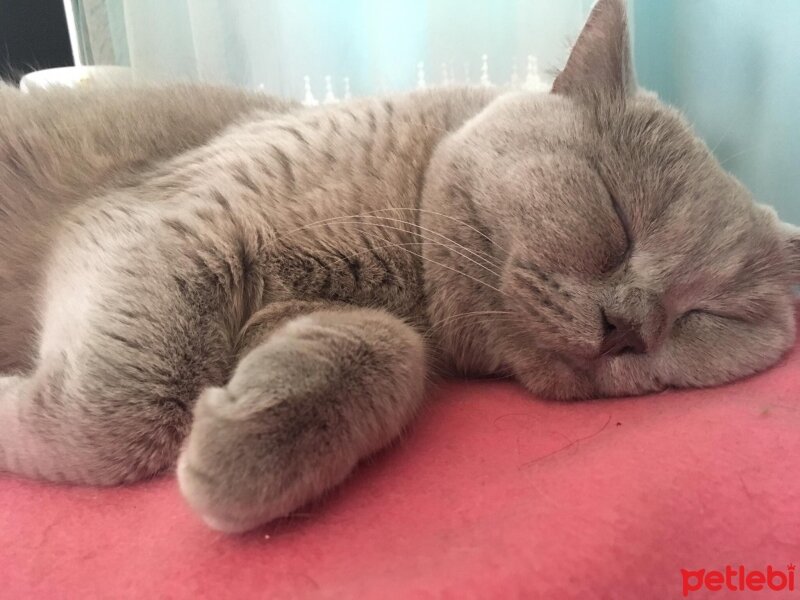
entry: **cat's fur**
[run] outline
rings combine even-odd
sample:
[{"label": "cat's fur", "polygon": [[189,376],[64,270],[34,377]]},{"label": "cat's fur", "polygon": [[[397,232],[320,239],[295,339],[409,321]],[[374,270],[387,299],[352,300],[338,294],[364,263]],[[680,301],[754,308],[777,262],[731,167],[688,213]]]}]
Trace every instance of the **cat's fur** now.
[{"label": "cat's fur", "polygon": [[52,480],[108,485],[145,478],[178,463],[179,482],[188,502],[215,528],[241,531],[290,512],[345,478],[359,460],[394,439],[421,405],[428,376],[445,369],[476,374],[510,374],[536,393],[559,398],[651,392],[670,386],[714,386],[773,365],[794,340],[792,284],[800,282],[800,237],[724,172],[676,112],[636,89],[631,70],[623,1],[599,0],[550,95],[450,88],[309,110],[242,92],[195,87],[21,96],[11,89],[0,90],[0,364],[8,375],[0,379],[0,469]]}]

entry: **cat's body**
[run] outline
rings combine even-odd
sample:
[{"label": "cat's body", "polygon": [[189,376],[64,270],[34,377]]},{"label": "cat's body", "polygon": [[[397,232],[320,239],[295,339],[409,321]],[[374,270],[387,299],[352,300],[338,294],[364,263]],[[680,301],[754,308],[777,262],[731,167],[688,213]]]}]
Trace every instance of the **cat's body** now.
[{"label": "cat's body", "polygon": [[[114,174],[100,173],[96,189],[76,189],[74,205],[56,200],[59,213],[40,238],[38,248],[13,267],[19,280],[41,271],[43,276],[27,283],[28,296],[8,309],[9,330],[26,308],[35,315],[38,340],[25,331],[8,335],[21,343],[4,346],[4,361],[16,370],[38,363],[34,377],[6,380],[5,396],[29,394],[43,400],[17,407],[22,414],[7,419],[35,420],[39,434],[60,439],[52,454],[14,439],[7,428],[2,453],[4,466],[27,475],[57,480],[112,484],[152,475],[172,464],[191,424],[191,407],[204,387],[225,385],[241,355],[282,320],[313,308],[363,307],[384,309],[425,333],[427,320],[422,264],[423,236],[417,226],[425,168],[437,142],[483,108],[496,93],[479,89],[457,89],[354,102],[332,109],[312,111],[274,104],[280,111],[264,113],[259,97],[211,89],[131,90],[134,95],[158,94],[161,105],[178,105],[209,94],[217,102],[250,102],[253,110],[231,115],[229,128],[207,143],[170,139],[172,110],[157,115],[165,136],[154,136],[152,161],[132,160],[112,147],[103,150]],[[104,99],[103,111],[82,123],[81,140],[112,137],[118,94]],[[72,140],[67,145],[40,146],[26,157],[71,167],[92,164],[63,147],[81,147]],[[115,404],[124,408],[91,426],[67,413],[86,402],[88,411]],[[21,107],[36,107],[37,100],[57,107],[58,97],[18,98]],[[198,120],[201,133],[220,128],[214,114]],[[158,158],[188,144],[199,146],[159,163]],[[176,135],[193,125],[180,122]],[[414,385],[422,385],[426,375],[420,372]],[[42,406],[59,398],[57,408]],[[37,340],[37,357],[28,352]],[[51,172],[65,176],[58,165]],[[50,182],[48,193],[61,182]]]},{"label": "cat's body", "polygon": [[[0,469],[60,481],[113,484],[153,475],[172,465],[185,444],[178,473],[184,495],[209,523],[222,529],[241,530],[287,513],[344,478],[358,460],[398,435],[423,400],[426,379],[442,370],[515,376],[533,391],[563,398],[654,391],[670,385],[712,385],[752,373],[775,362],[794,339],[791,286],[798,279],[797,238],[724,173],[674,113],[631,88],[623,10],[617,0],[600,1],[552,94],[502,93],[497,90],[452,88],[308,109],[238,92],[201,88],[142,89],[98,98],[82,94],[28,98],[0,89],[0,262],[0,368],[10,375],[0,379]],[[67,111],[53,128],[48,110]],[[94,101],[94,114],[79,110]]]},{"label": "cat's body", "polygon": [[0,237],[2,248],[0,267],[0,340],[0,373],[32,368],[35,363],[35,336],[37,329],[34,307],[41,304],[41,285],[45,261],[52,251],[54,242],[66,226],[66,217],[73,208],[106,190],[137,182],[162,162],[204,143],[245,114],[290,109],[291,103],[234,90],[191,86],[153,87],[127,90],[124,94],[112,89],[73,91],[59,89],[27,95],[14,88],[0,85],[0,200]]}]

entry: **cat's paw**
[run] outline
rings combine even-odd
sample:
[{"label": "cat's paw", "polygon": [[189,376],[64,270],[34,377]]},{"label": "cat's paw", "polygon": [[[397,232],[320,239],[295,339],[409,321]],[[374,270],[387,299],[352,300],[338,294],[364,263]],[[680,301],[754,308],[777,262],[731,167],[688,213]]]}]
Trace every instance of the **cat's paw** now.
[{"label": "cat's paw", "polygon": [[345,479],[361,458],[387,444],[411,418],[424,395],[425,351],[419,336],[404,323],[380,312],[367,310],[348,313],[321,312],[289,322],[243,358],[226,388],[208,388],[200,397],[194,412],[194,422],[178,465],[178,482],[187,501],[212,528],[231,532],[242,531],[287,515]]},{"label": "cat's paw", "polygon": [[292,410],[290,400],[274,402],[265,399],[265,406],[255,414],[245,415],[254,407],[245,405],[253,399],[235,397],[227,389],[209,388],[199,399],[192,432],[178,463],[177,475],[181,491],[186,500],[211,528],[226,532],[242,532],[291,513],[345,476],[354,464],[343,465],[338,474],[316,472],[321,465],[310,459],[315,450],[300,431],[307,426],[309,416]]}]

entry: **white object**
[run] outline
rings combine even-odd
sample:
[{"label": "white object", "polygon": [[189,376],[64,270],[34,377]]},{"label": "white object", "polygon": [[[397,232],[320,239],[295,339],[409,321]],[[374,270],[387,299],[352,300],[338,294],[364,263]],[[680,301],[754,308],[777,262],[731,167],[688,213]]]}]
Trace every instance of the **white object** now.
[{"label": "white object", "polygon": [[488,67],[488,56],[483,53],[482,58],[481,74],[480,81],[480,85],[484,87],[494,87],[489,78]]},{"label": "white object", "polygon": [[319,103],[313,95],[311,90],[310,77],[306,75],[304,78],[304,98],[302,102],[303,106],[311,107],[318,106]]},{"label": "white object", "polygon": [[102,86],[126,84],[133,82],[133,73],[129,67],[115,66],[79,66],[75,67],[63,67],[40,70],[26,74],[20,81],[20,90],[26,93],[34,89],[45,89],[56,86],[75,88],[75,87]]},{"label": "white object", "polygon": [[330,75],[326,75],[325,78],[325,86],[326,90],[324,99],[322,104],[335,104],[339,102],[335,96],[333,92],[332,79]]},{"label": "white object", "polygon": [[425,79],[424,63],[420,61],[417,65],[417,89],[425,89],[427,86]]},{"label": "white object", "polygon": [[346,101],[347,100],[351,99],[352,95],[351,96],[350,81],[349,77],[345,77],[343,78],[344,88],[344,93],[343,97]]},{"label": "white object", "polygon": [[532,55],[528,55],[527,74],[523,87],[529,91],[540,92],[548,91],[549,87],[540,76],[538,66],[538,61],[536,57]]}]

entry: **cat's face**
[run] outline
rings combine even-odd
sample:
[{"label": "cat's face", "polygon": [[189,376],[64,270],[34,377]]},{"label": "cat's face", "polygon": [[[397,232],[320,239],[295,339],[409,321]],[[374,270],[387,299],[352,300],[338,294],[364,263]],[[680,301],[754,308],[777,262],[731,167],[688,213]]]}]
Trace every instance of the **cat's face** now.
[{"label": "cat's face", "polygon": [[[495,258],[480,268],[461,257],[451,267],[468,273],[472,279],[439,273],[449,280],[446,291],[432,292],[434,312],[469,310],[485,312],[472,326],[442,327],[444,342],[467,369],[509,370],[534,392],[561,398],[644,393],[672,386],[702,386],[723,383],[759,371],[776,362],[794,340],[793,284],[800,282],[798,231],[779,223],[773,211],[755,204],[747,190],[725,172],[680,116],[650,95],[636,91],[629,63],[624,5],[620,0],[599,0],[551,95],[516,94],[500,98],[437,151],[427,205],[437,203],[475,228],[430,221],[456,241]],[[427,250],[428,257],[440,263],[454,256],[442,248]]]}]

